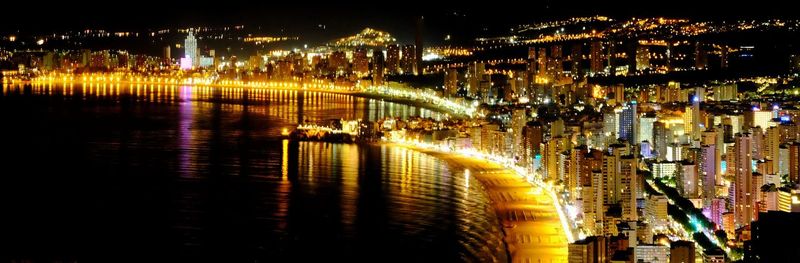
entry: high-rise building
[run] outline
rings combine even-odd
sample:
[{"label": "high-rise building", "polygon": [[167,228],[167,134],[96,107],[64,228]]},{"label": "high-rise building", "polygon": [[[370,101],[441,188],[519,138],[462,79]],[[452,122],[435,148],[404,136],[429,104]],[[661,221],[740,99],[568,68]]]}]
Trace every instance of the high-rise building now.
[{"label": "high-rise building", "polygon": [[361,77],[366,76],[369,72],[369,59],[367,55],[367,50],[363,47],[359,47],[354,50],[352,59],[353,71],[356,75]]},{"label": "high-rise building", "polygon": [[603,49],[602,42],[598,41],[592,41],[590,48],[590,71],[592,74],[596,74],[600,73],[604,71],[604,65],[603,67],[604,62]]},{"label": "high-rise building", "polygon": [[402,74],[406,74],[408,75],[415,74],[416,60],[416,49],[414,45],[404,45],[402,48],[402,52],[401,56],[400,65]]},{"label": "high-rise building", "polygon": [[185,52],[184,57],[189,58],[193,67],[199,67],[200,62],[200,58],[198,50],[197,41],[195,37],[190,30],[184,42],[184,46]]},{"label": "high-rise building", "polygon": [[642,142],[646,141],[650,143],[651,145],[654,144],[654,124],[657,120],[655,116],[644,116],[639,119],[639,126],[638,133],[636,136],[638,142]]},{"label": "high-rise building", "polygon": [[753,181],[752,160],[752,138],[750,133],[741,133],[736,135],[733,155],[735,155],[734,165],[735,169],[735,182],[734,189],[735,195],[733,200],[735,220],[736,226],[743,226],[748,224],[753,220],[755,204],[755,197]]},{"label": "high-rise building", "polygon": [[512,151],[515,158],[521,158],[524,154],[523,152],[525,149],[523,142],[523,129],[527,122],[527,118],[526,109],[522,108],[514,109],[513,108],[512,115],[511,127],[510,132],[512,133],[513,141]]},{"label": "high-rise building", "polygon": [[163,50],[163,55],[162,55],[165,62],[169,62],[172,60],[171,55],[171,47],[169,46],[165,46]]},{"label": "high-rise building", "polygon": [[717,86],[713,87],[714,96],[713,97],[715,101],[727,101],[736,100],[738,96],[737,84],[733,83],[734,84],[724,84]]},{"label": "high-rise building", "polygon": [[634,258],[633,262],[661,263],[666,263],[669,261],[670,253],[670,248],[666,246],[658,245],[643,244],[635,247],[634,250]]},{"label": "high-rise building", "polygon": [[716,177],[717,161],[717,153],[715,143],[710,145],[702,145],[700,150],[701,154],[699,166],[702,189],[702,196],[704,201],[704,205],[707,206],[711,204],[711,200],[715,198]]},{"label": "high-rise building", "polygon": [[384,56],[382,51],[377,49],[373,51],[372,62],[372,68],[373,86],[380,86],[384,84],[385,63]]},{"label": "high-rise building", "polygon": [[590,236],[585,239],[576,241],[568,246],[568,263],[602,263],[607,262],[607,239],[603,236]]},{"label": "high-rise building", "polygon": [[624,106],[620,115],[619,132],[619,138],[622,138],[628,141],[629,143],[634,144],[638,142],[635,137],[635,133],[638,129],[637,101],[632,101]]},{"label": "high-rise building", "polygon": [[788,169],[789,179],[793,182],[800,182],[800,143],[794,142],[788,145]]},{"label": "high-rise building", "polygon": [[619,161],[619,187],[617,187],[622,209],[623,220],[634,221],[638,220],[636,203],[637,195],[637,167],[638,163],[636,159],[633,155],[623,156]]},{"label": "high-rise building", "polygon": [[387,46],[386,65],[386,73],[391,74],[397,74],[400,69],[400,61],[401,57],[400,50],[400,46],[396,44],[392,44]]},{"label": "high-rise building", "polygon": [[670,263],[695,263],[695,242],[680,240],[678,241],[671,242],[670,247]]},{"label": "high-rise building", "polygon": [[662,230],[668,227],[669,220],[667,212],[668,206],[668,200],[665,196],[658,194],[660,195],[651,195],[646,199],[645,204],[645,218],[650,225],[653,229]]}]

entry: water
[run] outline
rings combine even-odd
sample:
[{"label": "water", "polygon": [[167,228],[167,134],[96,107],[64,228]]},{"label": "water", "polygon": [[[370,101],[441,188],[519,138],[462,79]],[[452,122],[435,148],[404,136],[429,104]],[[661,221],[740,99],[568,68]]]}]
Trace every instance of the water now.
[{"label": "water", "polygon": [[465,176],[458,168],[433,157],[407,149],[376,144],[370,145],[295,142],[279,139],[280,131],[303,120],[324,120],[337,118],[373,120],[387,116],[409,116],[444,117],[430,110],[344,95],[311,92],[223,89],[172,86],[78,85],[5,86],[0,94],[0,205],[0,241],[0,259],[29,259],[49,261],[213,261],[217,262],[356,261],[401,262],[504,261],[505,254],[497,219],[479,183]]}]

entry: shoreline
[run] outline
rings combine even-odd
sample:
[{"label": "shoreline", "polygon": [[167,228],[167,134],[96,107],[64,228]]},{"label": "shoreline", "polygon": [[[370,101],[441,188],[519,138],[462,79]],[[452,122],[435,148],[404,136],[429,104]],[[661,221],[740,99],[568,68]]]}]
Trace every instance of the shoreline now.
[{"label": "shoreline", "polygon": [[268,87],[255,87],[246,85],[228,84],[214,84],[192,83],[171,83],[144,81],[84,81],[79,80],[63,81],[16,81],[1,83],[4,85],[11,85],[15,84],[32,85],[37,84],[41,85],[54,84],[79,84],[83,85],[90,84],[108,84],[117,85],[121,84],[134,85],[159,85],[182,86],[203,86],[217,88],[242,88],[291,91],[301,91],[326,93],[347,95],[370,99],[374,99],[422,108],[459,118],[465,118],[470,117],[463,113],[457,113],[439,105],[408,98],[398,98],[383,94],[354,90],[319,89],[317,88],[296,88],[279,86],[279,85]]},{"label": "shoreline", "polygon": [[463,155],[389,142],[384,142],[381,144],[396,147],[403,147],[430,155],[445,162],[450,166],[466,169],[481,184],[483,191],[489,199],[495,211],[502,232],[504,236],[503,241],[508,258],[508,262],[567,262],[568,256],[568,243],[560,222],[558,214],[551,198],[544,190],[528,182],[514,171],[499,164],[491,161]]}]

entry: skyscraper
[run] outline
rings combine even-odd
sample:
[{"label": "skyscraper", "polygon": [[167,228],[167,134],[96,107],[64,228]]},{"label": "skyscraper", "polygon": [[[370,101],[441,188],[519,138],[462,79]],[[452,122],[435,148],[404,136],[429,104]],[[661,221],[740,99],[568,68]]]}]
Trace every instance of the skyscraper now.
[{"label": "skyscraper", "polygon": [[623,107],[622,111],[620,115],[619,132],[619,138],[622,138],[626,140],[631,144],[637,143],[634,131],[638,131],[637,108],[637,101],[632,101]]},{"label": "skyscraper", "polygon": [[372,62],[372,68],[373,86],[379,86],[383,85],[384,74],[385,70],[385,64],[383,52],[377,49],[373,51]]},{"label": "skyscraper", "polygon": [[603,51],[602,42],[598,41],[592,41],[590,49],[590,70],[592,74],[595,74],[603,72]]},{"label": "skyscraper", "polygon": [[353,67],[353,71],[356,75],[361,76],[366,76],[369,72],[369,60],[367,56],[367,52],[366,48],[362,47],[357,47],[353,53],[352,62]]},{"label": "skyscraper", "polygon": [[391,74],[396,74],[400,67],[400,46],[396,44],[392,44],[387,46],[386,65],[386,73]]},{"label": "skyscraper", "polygon": [[743,226],[748,224],[752,221],[753,217],[755,202],[755,193],[751,192],[754,190],[752,171],[752,139],[750,133],[741,133],[736,136],[735,140],[734,153],[735,157],[734,164],[735,168],[734,201],[734,208],[735,224],[738,226]]},{"label": "skyscraper", "polygon": [[415,53],[416,55],[416,49],[414,45],[404,45],[402,48],[402,52],[400,62],[400,66],[403,74],[415,74],[416,60]]},{"label": "skyscraper", "polygon": [[199,67],[200,59],[197,45],[197,41],[191,30],[189,33],[184,42],[185,55],[184,56],[185,58],[189,58],[193,67]]}]

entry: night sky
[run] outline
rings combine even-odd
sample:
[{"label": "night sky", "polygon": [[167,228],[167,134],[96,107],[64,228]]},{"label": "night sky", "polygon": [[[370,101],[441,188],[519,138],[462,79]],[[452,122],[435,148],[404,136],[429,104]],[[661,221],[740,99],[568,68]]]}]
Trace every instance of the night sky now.
[{"label": "night sky", "polygon": [[368,26],[388,31],[402,40],[413,39],[415,17],[422,16],[426,17],[426,29],[428,34],[442,35],[451,33],[455,35],[474,34],[481,31],[490,32],[501,32],[508,29],[510,25],[571,16],[604,15],[615,17],[646,16],[664,16],[709,19],[728,19],[748,17],[786,17],[797,16],[796,10],[789,1],[752,1],[748,4],[739,4],[732,1],[690,1],[686,0],[668,1],[571,1],[567,0],[523,1],[493,1],[479,4],[460,1],[374,1],[363,3],[333,3],[337,0],[319,4],[293,2],[294,6],[273,1],[262,1],[256,4],[235,0],[207,3],[203,1],[156,1],[144,0],[129,4],[110,2],[104,5],[92,4],[79,4],[65,1],[54,3],[31,2],[16,8],[5,8],[0,13],[0,32],[47,33],[62,30],[104,29],[111,30],[137,30],[207,25],[230,25],[243,24],[266,34],[277,35],[297,35],[329,39],[351,34]]}]

